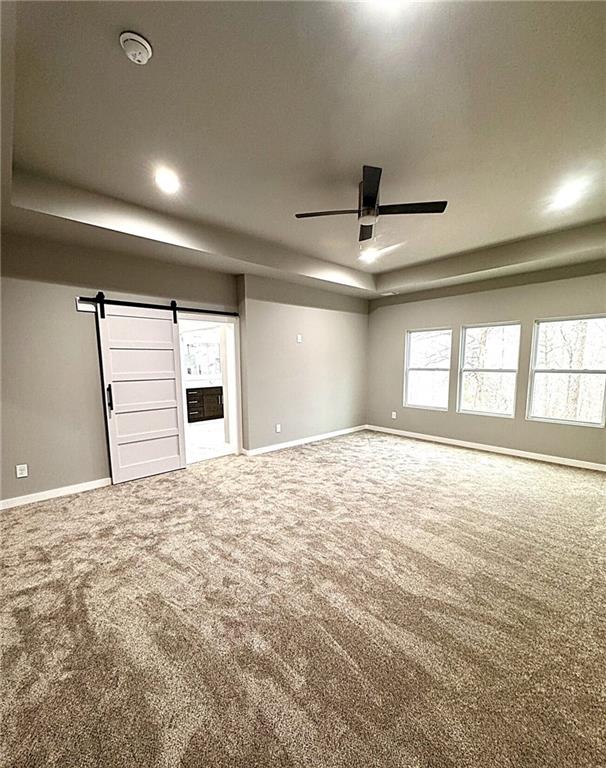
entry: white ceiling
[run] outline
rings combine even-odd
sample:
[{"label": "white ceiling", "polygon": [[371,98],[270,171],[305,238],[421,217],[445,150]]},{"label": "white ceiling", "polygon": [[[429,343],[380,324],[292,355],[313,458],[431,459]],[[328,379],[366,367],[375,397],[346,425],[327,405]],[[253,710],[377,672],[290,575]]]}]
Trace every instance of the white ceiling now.
[{"label": "white ceiling", "polygon": [[[215,225],[273,243],[290,251],[359,270],[386,272],[481,247],[592,221],[606,217],[605,149],[606,123],[606,5],[601,3],[403,3],[386,12],[385,3],[263,2],[184,3],[162,2],[26,2],[17,4],[17,22],[13,158],[16,166],[86,190],[205,225]],[[373,266],[359,264],[356,217],[295,221],[294,212],[354,206],[363,163],[383,166],[382,203],[448,198],[449,206],[444,216],[386,217],[379,221],[377,247],[391,247]],[[130,64],[117,44],[120,31],[133,29],[151,40],[155,55],[145,68]],[[562,181],[587,179],[587,196],[565,212],[549,210],[550,199]],[[166,198],[152,183],[156,163],[172,166],[182,178],[182,192]]]}]

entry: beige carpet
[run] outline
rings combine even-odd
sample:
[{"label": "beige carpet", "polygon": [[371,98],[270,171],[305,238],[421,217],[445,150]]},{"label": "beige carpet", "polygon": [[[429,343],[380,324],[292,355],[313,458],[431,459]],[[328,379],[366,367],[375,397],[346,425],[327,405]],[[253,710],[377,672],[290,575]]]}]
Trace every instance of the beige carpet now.
[{"label": "beige carpet", "polygon": [[363,432],[342,438],[254,458],[227,457],[167,475],[2,512],[5,622],[3,636],[3,767],[249,768],[299,766],[318,768],[518,768],[526,766],[593,768],[606,765],[605,477],[599,474]]}]

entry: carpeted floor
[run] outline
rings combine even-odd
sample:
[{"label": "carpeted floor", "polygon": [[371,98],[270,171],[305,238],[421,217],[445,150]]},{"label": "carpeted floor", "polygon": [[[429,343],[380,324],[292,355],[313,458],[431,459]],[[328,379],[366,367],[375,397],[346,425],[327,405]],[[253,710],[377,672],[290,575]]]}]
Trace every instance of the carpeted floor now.
[{"label": "carpeted floor", "polygon": [[252,458],[226,457],[167,475],[2,512],[4,625],[2,766],[25,768],[207,768],[505,768],[595,768],[606,765],[606,478],[600,474],[363,432],[342,438]]}]

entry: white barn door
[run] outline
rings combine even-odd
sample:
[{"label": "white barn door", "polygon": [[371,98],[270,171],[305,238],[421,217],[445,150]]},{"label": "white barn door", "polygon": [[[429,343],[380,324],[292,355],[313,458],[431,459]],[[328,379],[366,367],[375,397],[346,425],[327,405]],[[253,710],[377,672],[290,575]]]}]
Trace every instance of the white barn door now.
[{"label": "white barn door", "polygon": [[105,318],[98,307],[98,317],[103,374],[106,399],[106,414],[113,484],[185,467],[184,431],[178,327],[170,310],[152,309],[104,304]]}]

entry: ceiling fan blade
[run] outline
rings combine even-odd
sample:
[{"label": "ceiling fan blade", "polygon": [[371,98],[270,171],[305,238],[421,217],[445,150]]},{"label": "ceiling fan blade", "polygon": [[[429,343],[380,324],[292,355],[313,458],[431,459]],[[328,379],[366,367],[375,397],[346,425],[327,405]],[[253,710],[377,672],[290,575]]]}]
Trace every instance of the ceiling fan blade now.
[{"label": "ceiling fan blade", "polygon": [[413,214],[438,213],[443,213],[447,206],[447,201],[433,201],[429,202],[421,202],[386,205],[380,205],[378,209],[380,215]]},{"label": "ceiling fan blade", "polygon": [[362,193],[362,208],[375,208],[378,202],[380,181],[382,172],[382,168],[378,167],[363,165]]},{"label": "ceiling fan blade", "polygon": [[365,241],[373,238],[373,225],[361,225],[359,232],[359,242]]},{"label": "ceiling fan blade", "polygon": [[351,214],[356,214],[358,213],[357,209],[343,209],[345,210],[321,211],[316,212],[296,213],[295,216],[297,218],[306,218],[326,216],[336,215]]}]

